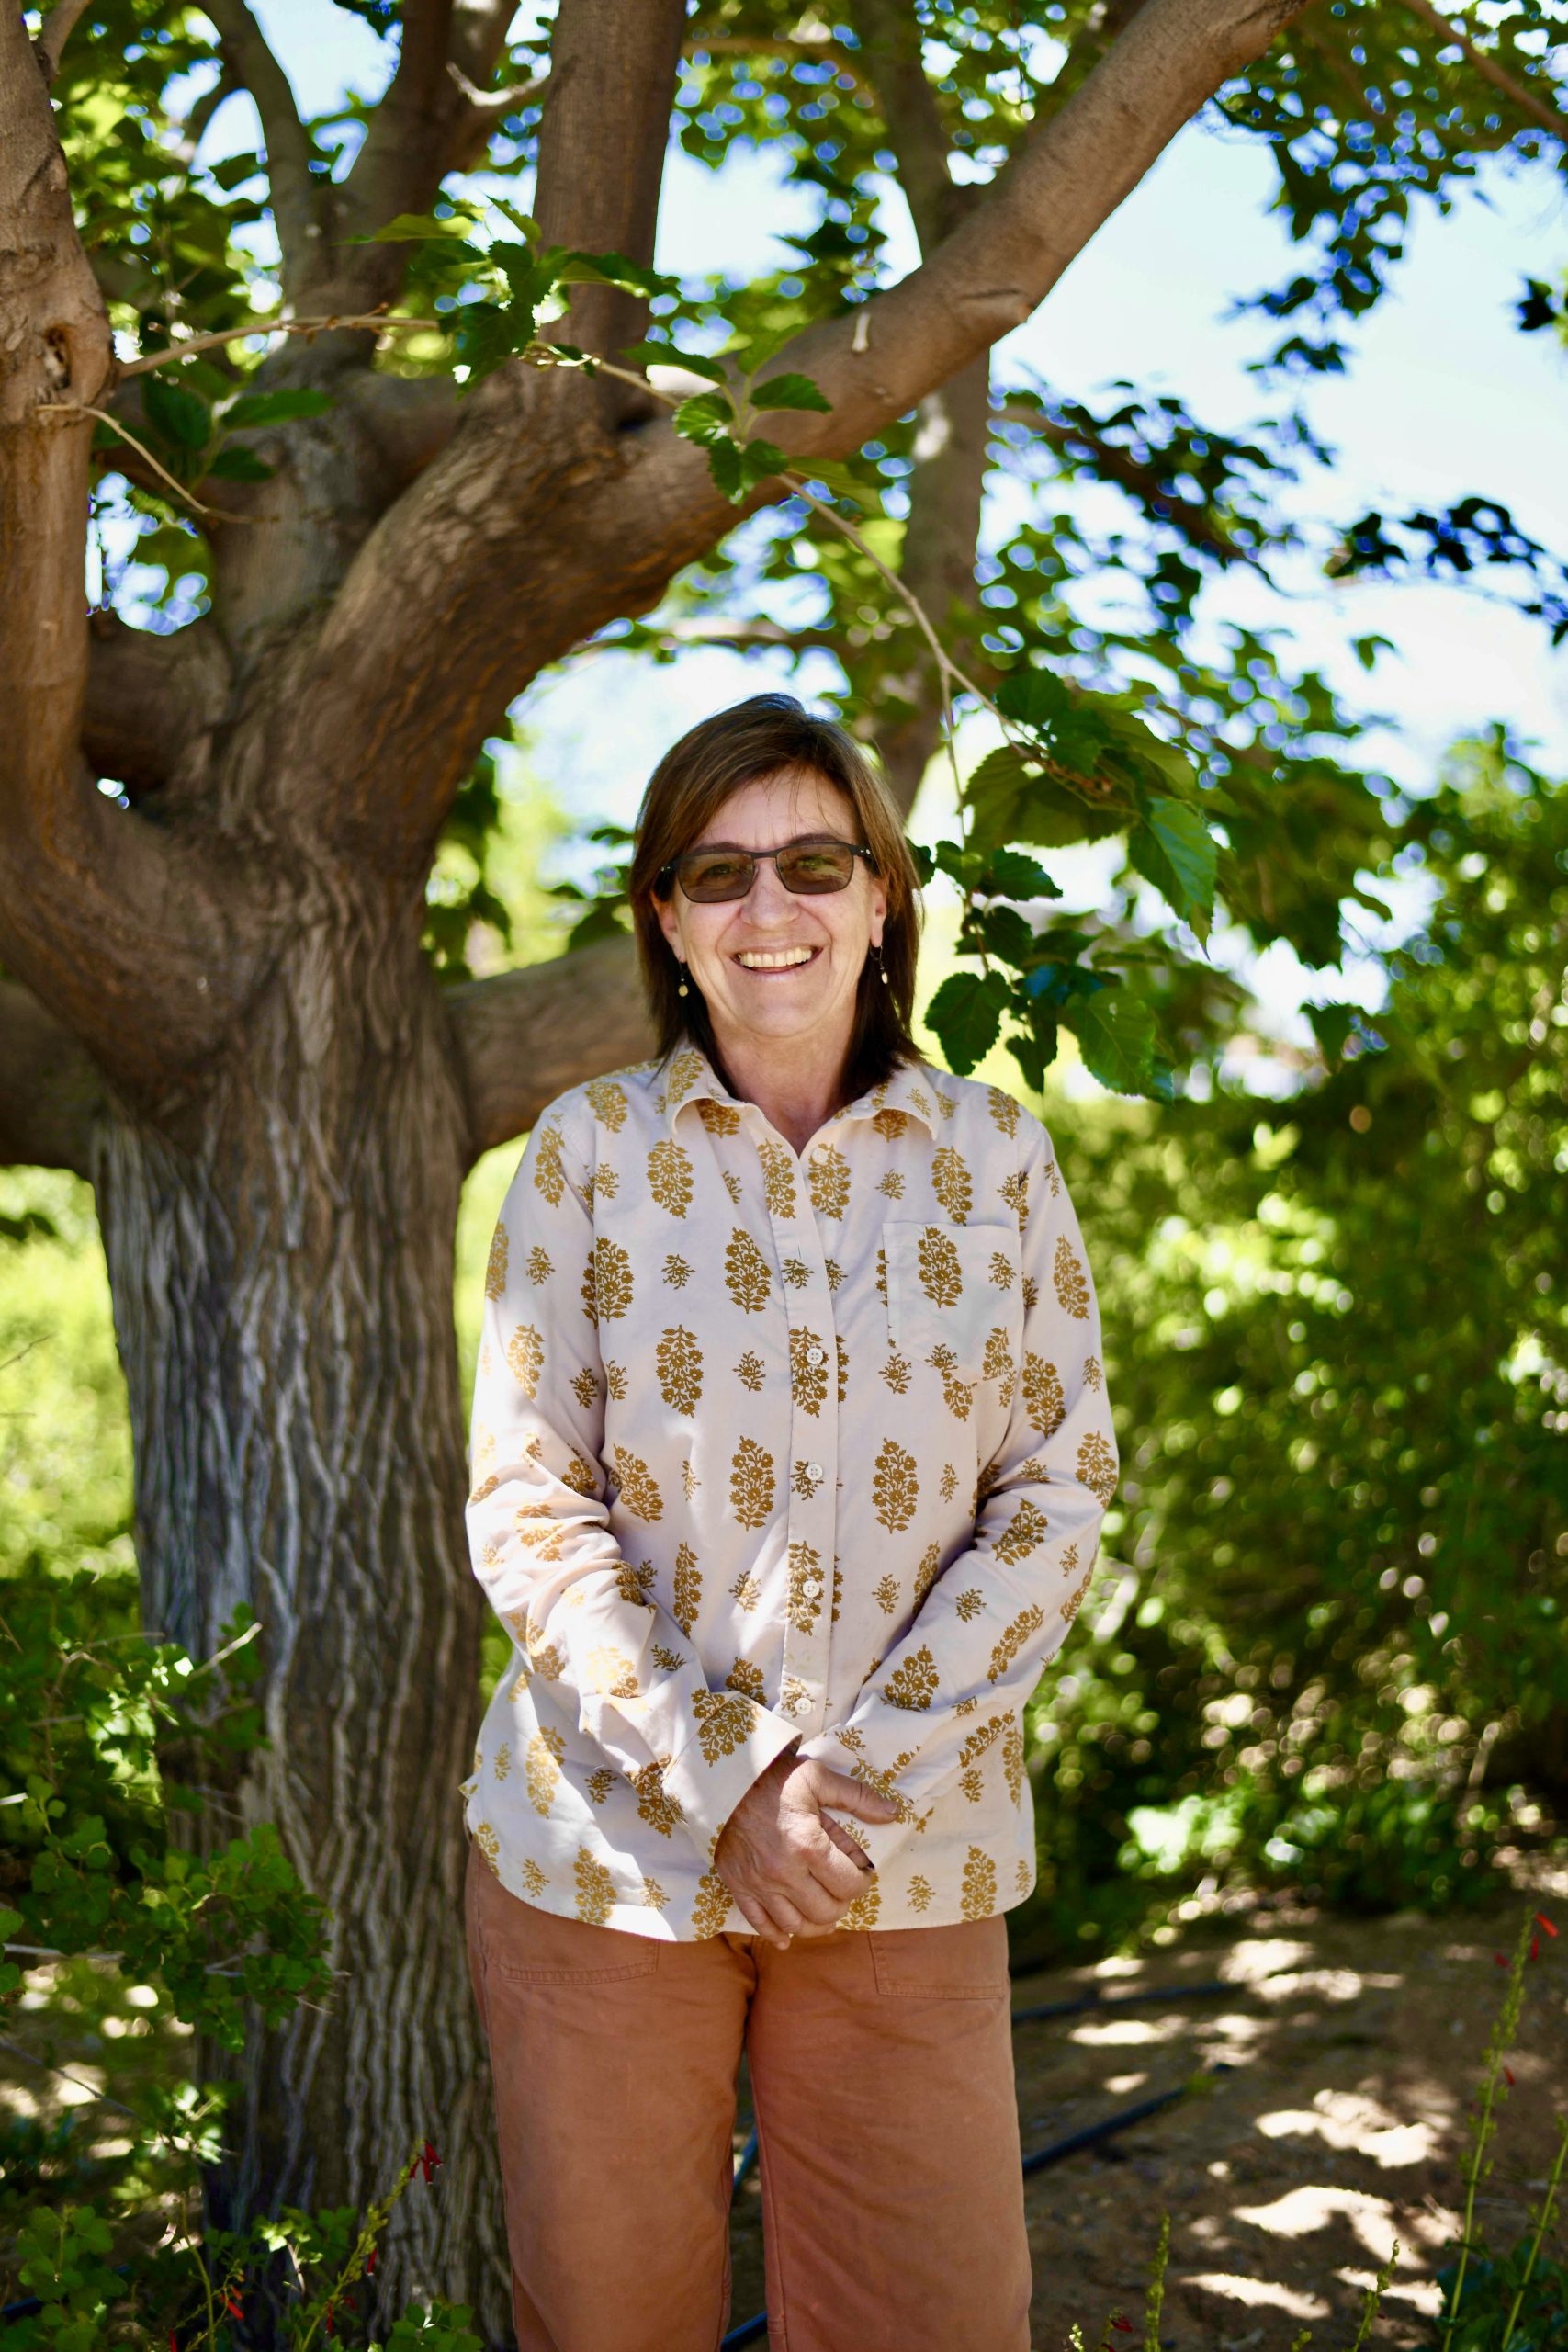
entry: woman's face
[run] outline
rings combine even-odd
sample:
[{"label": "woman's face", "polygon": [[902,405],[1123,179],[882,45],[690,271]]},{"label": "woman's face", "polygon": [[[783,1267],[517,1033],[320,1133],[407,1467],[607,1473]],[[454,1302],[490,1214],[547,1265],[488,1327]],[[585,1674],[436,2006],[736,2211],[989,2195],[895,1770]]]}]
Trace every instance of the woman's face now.
[{"label": "woman's face", "polygon": [[[852,880],[841,892],[796,896],[786,889],[772,862],[760,863],[750,892],[742,899],[706,904],[691,902],[676,879],[668,900],[655,902],[666,938],[677,956],[689,966],[688,983],[702,990],[718,1044],[779,1045],[818,1032],[837,1053],[848,1046],[858,980],[869,949],[881,942],[887,899],[882,883],[858,857]],[[690,848],[777,849],[801,838],[828,835],[852,843],[860,839],[852,805],[835,786],[808,770],[793,769],[753,780],[731,794]]]}]

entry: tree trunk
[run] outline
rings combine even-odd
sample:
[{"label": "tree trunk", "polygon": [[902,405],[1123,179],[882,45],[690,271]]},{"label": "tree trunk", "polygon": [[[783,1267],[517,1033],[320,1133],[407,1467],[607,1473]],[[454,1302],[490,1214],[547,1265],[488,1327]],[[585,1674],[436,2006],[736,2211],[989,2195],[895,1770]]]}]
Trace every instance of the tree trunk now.
[{"label": "tree trunk", "polygon": [[122,1104],[99,1124],[94,1169],[134,1433],[136,1529],[146,1626],[209,1656],[227,1616],[248,1601],[264,1625],[266,1747],[246,1760],[236,1801],[245,1822],[273,1821],[294,1866],[331,1911],[335,1996],[248,2041],[210,2203],[225,2227],[283,2206],[364,2205],[385,2189],[413,2143],[431,2138],[445,2162],[435,2188],[414,2185],[396,2212],[378,2269],[384,2312],[420,2292],[473,2303],[489,2341],[502,2337],[508,2270],[494,2194],[486,2074],[462,1956],[460,1781],[470,1766],[482,1602],[463,1540],[465,1448],[452,1306],[455,1221],[468,1145],[446,1009],[417,953],[418,903],[389,906],[386,886],[315,869],[293,880],[288,933],[204,1093],[134,1116]]}]

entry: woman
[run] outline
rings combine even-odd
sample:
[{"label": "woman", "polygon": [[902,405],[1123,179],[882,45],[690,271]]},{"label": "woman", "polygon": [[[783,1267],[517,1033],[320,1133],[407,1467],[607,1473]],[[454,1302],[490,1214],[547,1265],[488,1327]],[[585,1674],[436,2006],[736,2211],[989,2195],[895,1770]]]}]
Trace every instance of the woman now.
[{"label": "woman", "polygon": [[1020,1711],[1080,1603],[1116,1470],[1092,1293],[1077,1224],[1043,1127],[1005,1092],[923,1065],[910,1036],[919,918],[915,875],[894,803],[851,736],[767,694],[698,725],[661,761],[644,796],[629,888],[659,1056],[558,1097],[535,1126],[495,1233],[474,1408],[472,1557],[515,1648],[484,1722],[468,1797],[470,1954],[494,2075],[519,2340],[525,2352],[711,2352],[725,2326],[734,2080],[748,2052],[761,2140],[771,2342],[792,2352],[1024,2352],[1030,2290],[1010,2035],[1005,1911],[1031,1892],[1035,1855]]}]

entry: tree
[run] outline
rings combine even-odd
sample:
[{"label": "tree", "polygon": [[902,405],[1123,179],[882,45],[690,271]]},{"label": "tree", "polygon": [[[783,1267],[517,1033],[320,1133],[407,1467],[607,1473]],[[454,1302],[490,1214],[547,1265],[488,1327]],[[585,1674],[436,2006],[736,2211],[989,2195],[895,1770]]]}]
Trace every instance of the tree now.
[{"label": "tree", "polygon": [[[1010,738],[970,784],[966,836],[941,854],[965,891],[965,972],[938,1010],[954,1065],[970,1068],[1004,1023],[1035,1084],[1066,1025],[1109,1084],[1161,1094],[1224,1027],[1225,995],[1193,953],[1216,903],[1254,934],[1335,961],[1340,905],[1387,847],[1382,801],[1342,751],[1351,718],[1244,631],[1205,663],[1190,626],[1204,580],[1286,543],[1269,500],[1299,440],[1288,425],[1243,444],[1139,395],[1100,415],[987,362],[1185,124],[1206,109],[1269,147],[1305,261],[1263,309],[1292,322],[1279,368],[1342,365],[1334,327],[1378,299],[1413,203],[1441,203],[1488,152],[1551,166],[1562,146],[1544,0],[1515,0],[1470,30],[1419,0],[1117,0],[943,7],[851,0],[832,24],[788,0],[562,0],[541,36],[518,32],[507,0],[344,0],[385,36],[391,70],[381,100],[307,122],[244,0],[58,0],[44,19],[0,4],[0,1137],[11,1158],[78,1169],[96,1184],[133,1424],[145,1621],[200,1656],[241,1603],[264,1622],[266,1747],[238,1783],[334,1919],[336,2003],[249,2041],[217,2212],[368,2198],[412,2137],[446,2135],[457,2228],[408,2207],[381,2275],[492,2305],[500,2241],[480,2193],[484,2093],[457,1947],[457,1783],[467,1765],[480,1611],[462,1545],[463,1453],[450,1301],[453,1225],[464,1171],[564,1085],[641,1052],[646,1037],[612,891],[557,963],[475,981],[429,921],[425,878],[454,826],[483,846],[488,743],[531,678],[590,640],[672,647],[702,634],[829,649],[908,806],[956,690],[997,703]],[[736,137],[782,141],[821,210],[794,265],[763,286],[676,284],[651,271],[661,169],[671,129],[716,171]],[[1559,574],[1506,515],[1478,502],[1444,516],[1369,517],[1325,540],[1340,567],[1503,563],[1555,625]],[[979,550],[982,492],[994,469],[1116,483],[1137,528],[1099,548],[1061,516]],[[1056,885],[1019,845],[1123,835],[1126,887],[1105,917],[1036,920]],[[1086,631],[1070,607],[1074,556],[1118,563],[1147,600],[1141,630]],[[890,169],[908,199],[922,259],[898,284],[881,282],[875,188]],[[265,151],[203,170],[204,129],[234,91],[254,101]],[[769,616],[779,583],[809,584],[819,617],[799,628]],[[533,172],[532,214],[496,192]],[[1143,885],[1170,910],[1151,932]]]}]

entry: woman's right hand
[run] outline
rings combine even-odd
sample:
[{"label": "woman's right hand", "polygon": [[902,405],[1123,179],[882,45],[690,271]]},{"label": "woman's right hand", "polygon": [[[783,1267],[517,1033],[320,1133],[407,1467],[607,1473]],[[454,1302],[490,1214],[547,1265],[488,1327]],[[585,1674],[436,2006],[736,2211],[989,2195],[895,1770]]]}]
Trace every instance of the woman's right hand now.
[{"label": "woman's right hand", "polygon": [[884,1825],[897,1819],[897,1807],[874,1791],[821,1763],[785,1751],[764,1770],[724,1825],[715,1853],[714,1866],[749,1925],[764,1939],[784,1950],[793,1937],[829,1933],[874,1874],[872,1864],[847,1831],[822,1810],[827,1805],[868,1824]]}]

